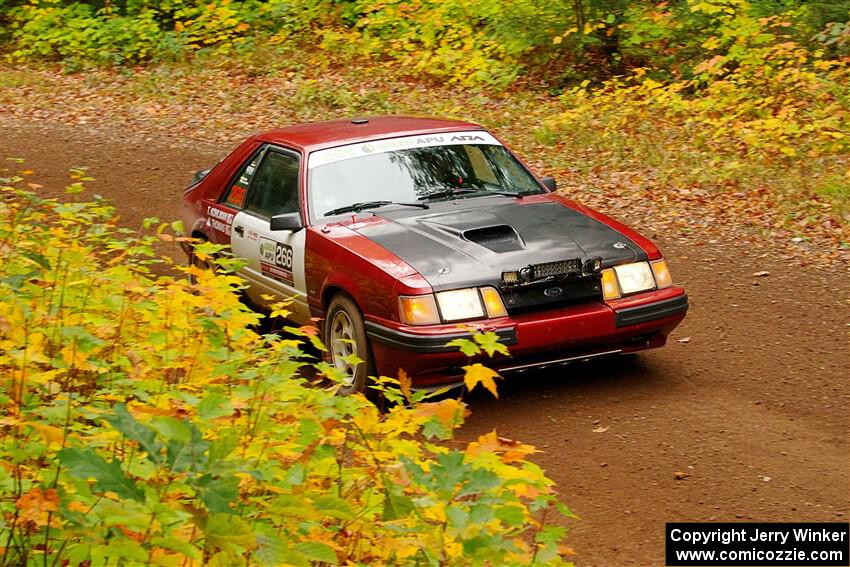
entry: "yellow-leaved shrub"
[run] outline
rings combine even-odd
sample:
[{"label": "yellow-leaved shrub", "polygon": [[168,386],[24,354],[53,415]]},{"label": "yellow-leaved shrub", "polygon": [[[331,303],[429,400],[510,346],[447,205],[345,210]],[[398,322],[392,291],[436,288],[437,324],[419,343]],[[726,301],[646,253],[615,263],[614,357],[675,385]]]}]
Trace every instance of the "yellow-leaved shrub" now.
[{"label": "yellow-leaved shrub", "polygon": [[[556,518],[571,515],[540,468],[527,459],[534,448],[490,434],[460,449],[444,443],[463,421],[466,406],[455,398],[430,401],[411,390],[408,378],[378,380],[394,407],[383,412],[362,396],[337,397],[331,371],[305,353],[298,336],[259,333],[261,316],[239,301],[240,278],[226,272],[234,260],[220,261],[220,273],[173,266],[158,256],[156,242],[175,238],[166,224],[140,235],[115,225],[113,208],[103,201],[47,200],[19,187],[21,178],[12,178],[0,193],[0,378],[2,474],[0,478],[0,565],[223,565],[394,564],[455,565],[564,564],[559,546],[565,531]],[[299,370],[312,365],[330,380],[308,383]],[[198,250],[211,256],[221,250],[206,244]]]}]

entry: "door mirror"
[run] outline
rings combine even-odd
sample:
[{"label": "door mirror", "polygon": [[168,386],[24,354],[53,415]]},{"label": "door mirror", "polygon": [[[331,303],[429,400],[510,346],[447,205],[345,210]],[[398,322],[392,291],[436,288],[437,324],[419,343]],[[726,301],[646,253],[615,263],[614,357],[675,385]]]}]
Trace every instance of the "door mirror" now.
[{"label": "door mirror", "polygon": [[273,216],[270,220],[270,231],[279,231],[286,230],[296,232],[304,227],[301,217],[300,212],[292,212]]},{"label": "door mirror", "polygon": [[542,184],[552,192],[556,191],[557,186],[556,181],[554,177],[549,176],[541,178]]},{"label": "door mirror", "polygon": [[203,170],[200,170],[195,173],[193,181],[193,184],[197,184],[199,182],[204,179],[211,170],[212,169],[207,169]]}]

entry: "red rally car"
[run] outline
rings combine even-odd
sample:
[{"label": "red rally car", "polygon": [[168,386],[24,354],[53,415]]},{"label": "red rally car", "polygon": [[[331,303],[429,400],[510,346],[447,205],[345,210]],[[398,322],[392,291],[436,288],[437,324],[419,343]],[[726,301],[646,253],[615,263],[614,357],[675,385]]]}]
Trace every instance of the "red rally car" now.
[{"label": "red rally car", "polygon": [[[363,391],[371,374],[395,376],[402,367],[413,377],[415,386],[426,388],[459,382],[467,357],[446,343],[481,330],[494,332],[512,353],[487,362],[495,369],[506,372],[663,346],[688,309],[687,293],[673,284],[668,267],[655,245],[627,226],[555,193],[553,178],[537,178],[521,160],[487,130],[473,123],[441,119],[390,116],[299,125],[251,136],[211,170],[200,173],[183,197],[183,221],[193,237],[231,246],[233,254],[248,262],[240,274],[248,283],[247,298],[262,307],[265,296],[294,299],[291,319],[302,324],[318,316],[332,361],[347,376],[343,392]],[[349,363],[355,353],[364,363]]]}]

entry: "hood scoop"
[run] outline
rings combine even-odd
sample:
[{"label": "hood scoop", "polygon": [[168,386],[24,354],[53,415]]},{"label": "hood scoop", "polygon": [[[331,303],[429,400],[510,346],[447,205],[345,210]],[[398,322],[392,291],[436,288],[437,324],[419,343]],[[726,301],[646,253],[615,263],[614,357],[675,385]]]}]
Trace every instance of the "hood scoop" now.
[{"label": "hood scoop", "polygon": [[499,253],[518,251],[525,248],[524,243],[519,236],[514,228],[503,224],[499,225],[478,228],[467,230],[462,233],[463,238],[469,241],[482,246],[494,252]]}]

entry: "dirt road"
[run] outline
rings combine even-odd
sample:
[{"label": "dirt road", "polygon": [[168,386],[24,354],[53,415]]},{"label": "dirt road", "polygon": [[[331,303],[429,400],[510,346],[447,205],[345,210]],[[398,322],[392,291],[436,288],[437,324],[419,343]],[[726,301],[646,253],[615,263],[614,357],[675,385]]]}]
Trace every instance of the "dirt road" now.
[{"label": "dirt road", "polygon": [[[773,253],[769,242],[756,247],[715,239],[714,243],[655,236],[670,262],[675,280],[687,288],[693,308],[666,348],[621,361],[567,367],[528,375],[502,384],[498,402],[483,394],[471,397],[472,416],[461,434],[468,439],[493,429],[539,447],[538,459],[581,520],[573,523],[569,541],[579,566],[662,565],[665,521],[848,521],[850,450],[850,356],[847,339],[848,274],[845,268],[821,269]],[[114,200],[125,224],[136,227],[146,215],[175,219],[181,190],[196,169],[211,165],[230,148],[139,138],[122,132],[21,122],[9,119],[0,128],[0,158],[23,157],[34,181],[52,189],[64,185],[69,167],[86,164],[95,180],[88,184],[92,190]]]}]

